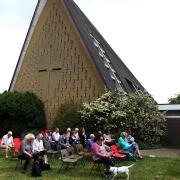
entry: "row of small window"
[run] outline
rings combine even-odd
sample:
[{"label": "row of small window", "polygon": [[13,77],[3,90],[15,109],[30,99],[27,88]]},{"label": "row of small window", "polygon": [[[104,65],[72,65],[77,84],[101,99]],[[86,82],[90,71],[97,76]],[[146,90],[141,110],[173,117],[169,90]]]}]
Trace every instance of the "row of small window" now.
[{"label": "row of small window", "polygon": [[[59,81],[57,88],[58,86],[58,90],[62,89],[61,90],[63,91],[63,89],[67,89],[70,88],[75,89],[76,85],[76,82],[73,78],[73,81],[69,82],[67,80],[65,81],[63,80]],[[83,79],[81,79],[79,88],[81,89],[85,88],[83,89],[87,90],[87,86],[90,90],[92,87],[92,84],[90,80],[88,83],[85,83]],[[62,86],[65,88],[61,88]],[[94,89],[96,88],[94,87],[92,88]]]},{"label": "row of small window", "polygon": [[[60,34],[59,32],[55,33],[57,34],[57,38],[54,34],[54,32],[51,32],[50,35],[48,31],[47,33],[43,31],[41,32],[40,33],[39,39],[38,41],[41,45],[41,47],[46,47],[47,49],[47,43],[46,39],[48,38],[49,40],[47,41],[51,42],[52,40],[53,39],[53,42],[48,46],[51,48],[52,48],[52,44],[56,44],[56,46],[58,47],[54,48],[54,53],[58,53],[59,52],[59,48],[62,49],[62,46],[61,48],[60,43],[63,44],[63,50],[64,52],[67,48],[67,56],[68,58],[70,53],[69,50],[68,46],[69,47],[67,44],[69,44],[71,50],[74,50],[74,54],[75,58],[77,56],[76,47],[73,47],[73,40],[70,40],[70,33],[64,32],[64,36],[62,33],[61,36],[60,41],[57,41]],[[67,33],[68,34],[67,39],[67,41],[65,37]],[[49,51],[45,52],[48,53],[48,52]],[[62,40],[65,39],[64,41]],[[43,28],[44,29],[44,25]],[[67,45],[67,47],[65,46]],[[66,30],[66,27],[65,28]],[[53,38],[54,37],[54,40]],[[42,56],[42,53],[41,54]]]},{"label": "row of small window", "polygon": [[75,101],[80,100],[80,102],[84,102],[84,101],[88,100],[89,103],[96,98],[99,98],[99,95],[95,96],[97,97],[89,95],[85,97],[84,95],[75,96],[71,96],[70,93],[67,97],[67,95],[63,96],[57,96],[56,99],[57,100],[55,105],[54,102],[54,101],[47,99],[46,100],[45,108],[47,109],[49,107],[57,108],[58,104],[61,104],[63,100],[64,101],[69,100]]},{"label": "row of small window", "polygon": [[[83,89],[83,84],[80,85],[80,87],[77,87],[75,83],[73,84],[69,87],[68,88],[68,84],[66,82],[65,84],[62,88],[62,83],[60,87],[60,85],[58,85],[58,88],[55,88],[53,89],[55,98],[57,94],[59,94],[60,91],[62,94],[67,91],[67,89],[71,91],[72,90],[76,90],[77,94],[78,94],[79,91],[84,91],[84,95],[85,94],[88,92],[92,92],[93,93],[93,97],[95,97],[95,93],[96,89],[94,85],[92,89],[91,86],[91,84],[88,88],[85,84],[85,86]],[[32,84],[31,87],[35,86],[37,88],[35,88],[37,91],[42,93],[43,89],[40,89],[40,84]],[[22,86],[22,89],[25,89],[25,86]],[[49,85],[48,87],[50,87]],[[52,92],[52,89],[51,90]]]},{"label": "row of small window", "polygon": [[[50,32],[49,30],[52,29],[52,24],[48,24],[48,26],[45,24],[42,29],[42,33],[41,31],[40,36],[42,38],[44,37],[42,36],[45,32],[45,36],[44,38],[46,39],[48,35],[49,34],[49,38],[50,38],[52,39],[53,37],[57,37],[55,38],[54,39],[55,40],[57,40],[60,35],[60,33],[64,27],[64,34],[61,34],[61,42],[62,44],[62,40],[64,37],[65,39],[67,34],[67,43],[68,42],[70,42],[70,46],[72,50],[73,48],[73,40],[70,41],[70,33],[67,33],[67,29],[66,26],[63,26],[61,27],[61,31],[59,28],[57,33],[52,31],[50,34],[49,33]],[[49,27],[49,29],[47,30],[46,31],[46,27]],[[57,24],[55,24],[55,27],[57,27]],[[62,20],[62,25],[63,25],[63,21]],[[55,35],[53,34],[57,34],[57,36]],[[66,42],[65,40],[64,43]]]},{"label": "row of small window", "polygon": [[55,98],[58,98],[58,102],[57,100],[56,106],[52,101],[47,101],[45,105],[45,108],[50,107],[56,108],[58,106],[57,104],[61,104],[62,102],[63,101],[68,101],[66,100],[70,101],[69,100],[75,101],[79,100],[82,104],[82,102],[87,102],[87,99],[89,103],[96,98],[99,98],[99,95],[95,96],[97,97],[89,95],[84,95],[80,94],[79,96],[77,93],[77,96],[70,96],[72,95],[65,96],[61,95],[61,96]]},{"label": "row of small window", "polygon": [[53,37],[51,36],[50,35],[47,41],[46,39],[47,35],[45,33],[44,39],[43,36],[40,36],[39,40],[37,41],[38,43],[34,45],[37,47],[41,47],[41,50],[42,48],[44,52],[42,52],[42,49],[40,54],[46,53],[47,55],[48,51],[45,49],[49,49],[50,48],[52,52],[52,48],[55,54],[59,54],[60,51],[63,50],[63,52],[66,51],[67,55],[68,58],[70,54],[74,54],[75,58],[77,55],[77,48],[75,47],[73,47],[73,40],[69,41],[71,42],[62,39],[62,35],[60,40],[59,42],[58,38],[54,38],[54,40],[50,39]]},{"label": "row of small window", "polygon": [[[53,7],[53,9],[50,9],[48,16],[48,17],[52,19],[53,21],[58,20],[59,23],[61,21],[61,17],[60,10],[56,9]],[[48,20],[48,18],[46,18],[46,23]],[[63,25],[63,22],[62,23]]]}]

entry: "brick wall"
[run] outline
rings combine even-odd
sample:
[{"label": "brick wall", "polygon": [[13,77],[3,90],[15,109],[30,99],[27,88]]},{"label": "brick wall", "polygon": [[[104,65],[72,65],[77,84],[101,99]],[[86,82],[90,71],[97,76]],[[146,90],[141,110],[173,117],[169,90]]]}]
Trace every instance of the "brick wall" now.
[{"label": "brick wall", "polygon": [[28,47],[14,88],[15,91],[31,91],[38,95],[44,103],[49,128],[52,126],[55,116],[60,105],[69,100],[72,100],[76,102],[89,102],[94,100],[104,93],[104,85],[102,81],[91,63],[91,61],[82,44],[80,39],[73,26],[61,1],[57,0],[48,0],[48,1],[41,15]]}]

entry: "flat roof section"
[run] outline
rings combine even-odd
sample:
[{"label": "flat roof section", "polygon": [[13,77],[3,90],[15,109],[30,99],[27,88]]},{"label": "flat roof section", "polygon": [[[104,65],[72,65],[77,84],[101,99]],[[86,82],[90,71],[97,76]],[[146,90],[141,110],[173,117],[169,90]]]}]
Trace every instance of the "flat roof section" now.
[{"label": "flat roof section", "polygon": [[179,110],[180,112],[180,104],[159,104],[158,107],[159,110],[162,111],[176,110],[178,111]]}]

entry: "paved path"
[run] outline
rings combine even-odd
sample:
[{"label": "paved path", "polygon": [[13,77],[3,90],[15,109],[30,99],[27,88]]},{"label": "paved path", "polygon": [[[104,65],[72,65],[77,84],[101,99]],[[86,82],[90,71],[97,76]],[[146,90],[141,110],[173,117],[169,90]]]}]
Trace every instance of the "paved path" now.
[{"label": "paved path", "polygon": [[154,157],[152,156],[159,157],[180,157],[180,149],[175,149],[161,148],[163,149],[159,149],[145,150],[141,150],[142,154],[147,156],[151,156]]}]

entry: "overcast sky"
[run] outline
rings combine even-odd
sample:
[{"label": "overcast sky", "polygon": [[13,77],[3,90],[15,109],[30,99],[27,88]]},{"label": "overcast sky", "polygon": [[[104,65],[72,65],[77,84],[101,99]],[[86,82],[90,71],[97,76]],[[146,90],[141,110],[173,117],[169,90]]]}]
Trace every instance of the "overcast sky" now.
[{"label": "overcast sky", "polygon": [[[159,103],[166,103],[168,98],[173,95],[180,92],[180,84],[179,80],[180,74],[180,6],[180,0],[75,0],[75,1],[96,27],[135,76],[140,82],[155,99]],[[37,2],[37,0],[0,0],[0,93],[8,89],[24,40]]]}]

